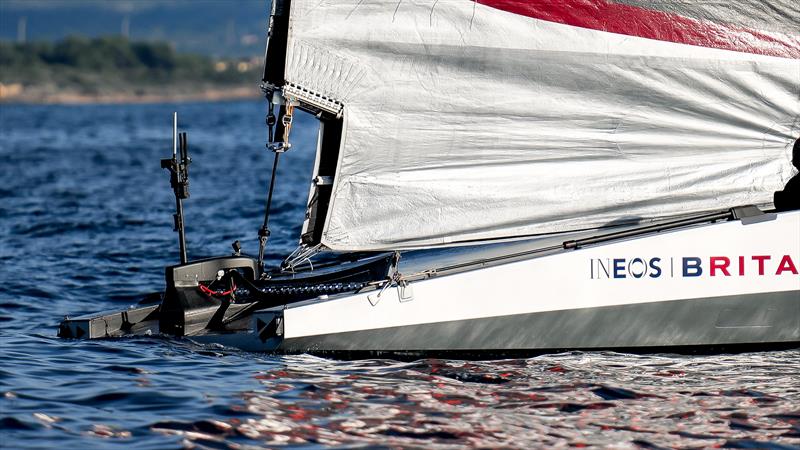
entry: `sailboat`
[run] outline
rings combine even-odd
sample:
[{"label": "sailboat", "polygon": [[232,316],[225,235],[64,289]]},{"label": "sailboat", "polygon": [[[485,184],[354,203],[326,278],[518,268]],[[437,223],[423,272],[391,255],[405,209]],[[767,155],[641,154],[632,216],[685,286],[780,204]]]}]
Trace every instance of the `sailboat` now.
[{"label": "sailboat", "polygon": [[[176,226],[181,236],[181,263],[166,268],[166,289],[128,310],[64,319],[59,328],[60,337],[89,339],[158,333],[255,351],[354,355],[389,354],[509,355],[572,349],[620,349],[642,351],[687,351],[795,347],[800,343],[800,211],[775,211],[772,198],[796,172],[791,163],[792,145],[800,134],[800,11],[794,2],[779,0],[662,3],[644,0],[569,0],[550,2],[498,0],[364,1],[273,0],[271,9],[262,89],[268,103],[269,146],[275,156],[258,256],[245,256],[236,242],[233,255],[187,262],[182,236],[181,200],[186,198],[188,155],[184,138],[174,139],[173,158],[161,162],[171,173],[177,203]],[[265,268],[271,199],[280,156],[291,149],[292,118],[298,109],[315,115],[320,124],[305,220],[297,249],[276,268]]]}]

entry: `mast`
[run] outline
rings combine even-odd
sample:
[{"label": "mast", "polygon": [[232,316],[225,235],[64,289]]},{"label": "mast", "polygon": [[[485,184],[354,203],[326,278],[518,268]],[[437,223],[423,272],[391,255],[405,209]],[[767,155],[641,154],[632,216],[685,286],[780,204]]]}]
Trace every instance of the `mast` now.
[{"label": "mast", "polygon": [[[290,5],[291,0],[273,0],[268,27],[262,89],[267,100],[267,111],[266,123],[268,136],[266,146],[274,155],[265,205],[264,220],[258,232],[259,240],[259,246],[257,263],[260,271],[264,273],[264,256],[270,235],[269,222],[278,166],[280,161],[280,155],[290,148],[289,139],[289,133],[291,129],[293,105],[286,106],[280,89],[284,82],[284,76]],[[276,103],[278,107],[278,121],[274,111]],[[275,137],[279,136],[281,140],[276,142]]]},{"label": "mast", "polygon": [[284,84],[284,75],[287,46],[289,19],[291,0],[272,0],[272,7],[269,19],[267,39],[265,54],[265,63],[262,81],[268,86],[274,89]]}]

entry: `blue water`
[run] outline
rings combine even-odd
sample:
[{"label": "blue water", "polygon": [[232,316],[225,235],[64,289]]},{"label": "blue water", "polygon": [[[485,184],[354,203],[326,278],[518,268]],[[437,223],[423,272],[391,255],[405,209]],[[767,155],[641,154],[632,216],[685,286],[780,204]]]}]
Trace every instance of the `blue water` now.
[{"label": "blue water", "polygon": [[[92,106],[0,106],[0,448],[224,448],[415,447],[419,448],[595,446],[621,448],[800,448],[800,350],[719,356],[636,355],[580,352],[492,362],[429,359],[411,362],[385,360],[335,361],[304,355],[286,357],[256,354],[161,337],[90,341],[56,339],[57,322],[64,316],[126,307],[163,286],[163,266],[177,262],[177,245],[171,217],[174,205],[167,172],[159,167],[159,160],[171,154],[171,113],[178,110],[181,128],[188,132],[192,156],[190,198],[186,203],[187,240],[190,258],[230,253],[230,242],[239,238],[246,252],[255,253],[272,155],[265,150],[264,106],[257,102]],[[294,148],[281,160],[268,260],[274,264],[295,247],[306,199],[316,131],[313,119],[301,115],[293,131]]]}]

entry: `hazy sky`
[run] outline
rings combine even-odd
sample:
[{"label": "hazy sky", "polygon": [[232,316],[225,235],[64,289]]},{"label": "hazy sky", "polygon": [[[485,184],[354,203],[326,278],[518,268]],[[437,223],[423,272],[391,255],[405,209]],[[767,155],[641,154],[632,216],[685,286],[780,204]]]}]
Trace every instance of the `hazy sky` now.
[{"label": "hazy sky", "polygon": [[257,55],[263,53],[269,7],[269,0],[17,0],[0,0],[0,40],[55,40],[70,35],[96,36],[127,34],[131,39],[164,40],[172,43],[180,50],[224,56]]}]

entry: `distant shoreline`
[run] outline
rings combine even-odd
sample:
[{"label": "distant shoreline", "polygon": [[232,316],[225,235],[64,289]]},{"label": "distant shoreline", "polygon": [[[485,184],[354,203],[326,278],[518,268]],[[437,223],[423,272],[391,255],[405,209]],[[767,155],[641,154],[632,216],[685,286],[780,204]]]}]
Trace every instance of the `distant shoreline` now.
[{"label": "distant shoreline", "polygon": [[46,41],[19,43],[0,41],[0,103],[48,104],[127,103],[144,103],[178,101],[207,101],[257,98],[261,95],[258,86],[263,65],[262,57],[216,59],[203,55],[179,53],[167,42],[155,41],[132,41],[120,36],[109,36],[93,38],[71,36],[55,42]]},{"label": "distant shoreline", "polygon": [[63,105],[98,104],[130,104],[203,101],[213,101],[257,99],[262,97],[257,85],[250,86],[214,87],[206,87],[192,91],[184,89],[171,89],[167,87],[152,91],[146,89],[138,92],[114,92],[88,93],[67,89],[59,91],[53,88],[31,87],[23,89],[12,85],[0,86],[0,104],[31,104],[44,105],[48,104]]}]

